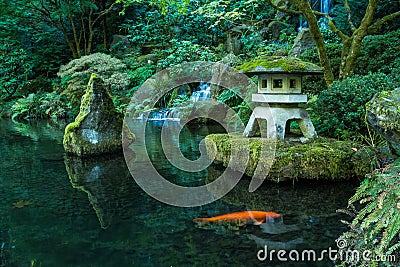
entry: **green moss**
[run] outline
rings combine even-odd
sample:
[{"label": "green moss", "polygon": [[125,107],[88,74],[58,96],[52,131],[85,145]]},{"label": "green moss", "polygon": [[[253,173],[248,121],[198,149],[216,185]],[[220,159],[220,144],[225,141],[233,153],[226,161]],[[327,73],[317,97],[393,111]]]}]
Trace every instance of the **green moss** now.
[{"label": "green moss", "polygon": [[[122,149],[121,143],[122,143],[121,139],[119,135],[122,129],[122,118],[118,112],[116,111],[108,91],[105,89],[101,78],[97,77],[97,75],[92,74],[85,93],[82,98],[81,102],[80,111],[74,122],[68,124],[65,130],[63,142],[64,147],[67,153],[74,154],[82,157],[86,156],[90,156],[113,152]],[[84,123],[87,130],[91,130],[98,133],[102,132],[102,136],[96,144],[91,143],[88,139],[83,136],[82,126]],[[99,95],[103,95],[103,99],[99,99]],[[95,83],[97,84],[95,90],[93,84]],[[90,112],[95,113],[89,116]],[[99,115],[101,117],[94,118]]]},{"label": "green moss", "polygon": [[320,71],[321,68],[314,64],[307,62],[302,61],[296,58],[284,57],[265,57],[260,59],[256,59],[245,63],[236,68],[245,72],[251,71],[260,66],[266,69],[281,69],[288,72],[301,71]]},{"label": "green moss", "polygon": [[[244,151],[248,151],[250,156],[246,171],[247,176],[253,176],[259,163],[261,170],[269,171],[267,179],[276,182],[288,180],[309,179],[341,180],[356,177],[361,177],[372,170],[376,165],[376,156],[373,150],[360,144],[348,141],[339,141],[335,139],[321,138],[304,143],[281,141],[276,141],[276,147],[274,161],[271,166],[271,157],[261,157],[263,147],[272,149],[274,144],[275,140],[260,138],[245,138],[240,135],[234,135],[230,136],[221,134],[214,134],[206,137],[206,142],[207,152],[211,155],[215,156],[215,159],[222,162],[224,166],[228,165],[231,154],[239,158],[238,162],[233,164],[233,169],[235,169],[235,164],[241,166],[244,162],[240,162]],[[265,160],[260,162],[260,157]]]}]

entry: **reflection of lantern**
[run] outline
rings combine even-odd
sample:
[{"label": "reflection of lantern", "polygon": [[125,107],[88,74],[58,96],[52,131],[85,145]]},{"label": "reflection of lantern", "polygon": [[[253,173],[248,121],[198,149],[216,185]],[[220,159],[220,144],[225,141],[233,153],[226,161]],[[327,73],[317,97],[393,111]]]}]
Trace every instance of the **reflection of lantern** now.
[{"label": "reflection of lantern", "polygon": [[[258,104],[254,110],[246,127],[244,134],[246,137],[254,135],[258,127],[260,128],[261,136],[269,138],[277,138],[283,140],[290,132],[290,124],[295,120],[305,138],[313,138],[317,136],[313,125],[306,110],[298,105],[307,102],[307,95],[301,94],[302,84],[302,75],[308,75],[323,74],[322,69],[314,64],[303,62],[297,59],[278,59],[276,58],[268,59],[262,60],[258,60],[244,64],[238,68],[243,69],[248,76],[258,75],[258,93],[252,95],[252,101]],[[290,71],[279,65],[290,66]],[[257,66],[246,71],[246,66],[253,66]]]}]

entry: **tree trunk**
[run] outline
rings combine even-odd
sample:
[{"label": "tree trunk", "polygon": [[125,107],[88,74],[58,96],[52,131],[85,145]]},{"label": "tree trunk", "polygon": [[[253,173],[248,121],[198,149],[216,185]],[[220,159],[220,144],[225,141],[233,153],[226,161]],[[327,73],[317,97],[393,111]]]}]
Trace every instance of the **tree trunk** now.
[{"label": "tree trunk", "polygon": [[105,50],[108,50],[108,45],[107,32],[108,34],[107,27],[107,19],[106,15],[103,19],[103,43]]},{"label": "tree trunk", "polygon": [[362,42],[365,37],[368,33],[368,29],[372,23],[373,16],[379,4],[380,0],[369,0],[368,6],[367,6],[365,14],[361,22],[359,27],[355,30],[350,38],[344,42],[342,53],[341,64],[340,69],[339,80],[342,80],[352,75],[355,68],[357,58],[360,53],[361,49]]},{"label": "tree trunk", "polygon": [[94,33],[93,26],[92,18],[93,14],[93,8],[91,8],[89,13],[88,20],[88,26],[89,34],[86,47],[86,55],[92,54],[91,53],[91,48],[93,40]]},{"label": "tree trunk", "polygon": [[316,44],[320,61],[321,64],[324,70],[324,77],[327,84],[329,87],[333,82],[334,78],[331,66],[327,55],[323,37],[320,31],[318,24],[317,19],[308,1],[306,0],[290,0],[303,14],[305,16],[309,26],[310,32]]}]

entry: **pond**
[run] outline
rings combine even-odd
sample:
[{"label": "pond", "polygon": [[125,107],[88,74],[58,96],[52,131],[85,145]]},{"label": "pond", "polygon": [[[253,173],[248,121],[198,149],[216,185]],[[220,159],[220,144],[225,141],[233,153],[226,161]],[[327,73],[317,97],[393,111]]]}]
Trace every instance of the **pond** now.
[{"label": "pond", "polygon": [[[14,123],[10,121],[0,121],[0,266],[245,266],[333,266],[333,262],[326,257],[324,262],[284,262],[276,260],[259,261],[256,254],[267,245],[269,250],[276,249],[297,250],[312,249],[320,251],[329,247],[336,249],[335,239],[347,228],[339,219],[349,219],[337,213],[336,209],[345,207],[348,199],[355,191],[357,184],[348,182],[328,183],[263,184],[255,193],[247,193],[249,180],[244,179],[225,197],[210,204],[199,207],[185,208],[166,205],[148,196],[135,182],[128,171],[122,154],[89,160],[82,160],[65,156],[62,145],[63,126],[54,126],[48,122],[35,122],[30,124]],[[146,126],[150,137],[147,148],[154,164],[160,172],[177,183],[194,186],[203,184],[208,175],[218,175],[223,169],[219,166],[211,166],[206,170],[196,173],[179,172],[164,159],[159,139],[162,122],[155,121]],[[221,225],[206,228],[197,226],[192,220],[198,217],[206,217],[253,209],[272,211],[282,214],[282,219],[268,222],[258,226],[250,225],[240,228]],[[217,127],[198,126],[185,129],[178,140],[183,154],[192,160],[199,156],[198,144],[206,134],[222,131]],[[171,121],[169,127],[175,127]]]}]

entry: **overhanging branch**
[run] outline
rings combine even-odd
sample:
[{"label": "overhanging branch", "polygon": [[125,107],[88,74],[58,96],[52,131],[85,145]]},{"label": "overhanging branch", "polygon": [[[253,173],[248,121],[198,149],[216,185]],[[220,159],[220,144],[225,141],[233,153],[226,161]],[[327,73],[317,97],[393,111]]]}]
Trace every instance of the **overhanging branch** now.
[{"label": "overhanging branch", "polygon": [[395,19],[400,16],[400,11],[398,11],[396,12],[386,16],[375,22],[375,23],[368,27],[368,34],[376,34],[381,28],[384,24],[390,21]]},{"label": "overhanging branch", "polygon": [[274,4],[273,4],[271,0],[266,0],[267,3],[276,10],[284,13],[295,15],[300,15],[303,14],[299,11],[294,10],[281,7]]}]

